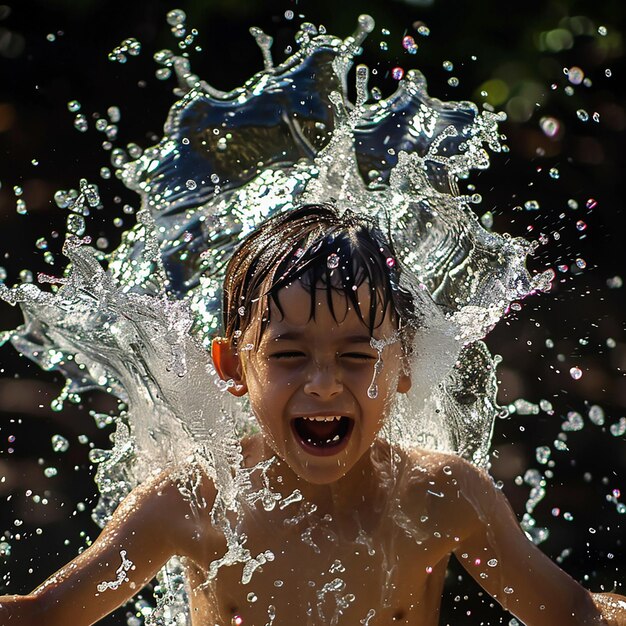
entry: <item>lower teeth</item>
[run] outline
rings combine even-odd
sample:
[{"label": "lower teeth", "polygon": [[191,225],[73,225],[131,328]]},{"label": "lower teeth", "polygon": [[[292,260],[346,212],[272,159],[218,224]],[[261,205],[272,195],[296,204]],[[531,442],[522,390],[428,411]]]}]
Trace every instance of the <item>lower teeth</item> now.
[{"label": "lower teeth", "polygon": [[306,440],[307,443],[315,447],[322,446],[337,442],[340,438],[339,435],[335,435],[333,438],[329,438],[324,442],[314,442],[312,439],[308,438]]}]

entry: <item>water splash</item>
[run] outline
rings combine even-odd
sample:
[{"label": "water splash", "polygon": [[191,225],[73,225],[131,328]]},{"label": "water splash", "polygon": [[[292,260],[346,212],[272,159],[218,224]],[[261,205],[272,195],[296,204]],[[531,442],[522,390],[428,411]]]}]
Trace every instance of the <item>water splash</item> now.
[{"label": "water splash", "polygon": [[118,589],[124,582],[129,582],[128,573],[134,566],[133,562],[129,559],[126,558],[126,551],[121,549],[120,553],[121,563],[116,572],[116,579],[112,581],[105,581],[97,585],[98,592],[102,593],[109,589],[114,590]]},{"label": "water splash", "polygon": [[[90,210],[101,205],[97,187],[81,179],[79,189],[57,194],[57,202],[69,211],[64,255],[71,261],[64,276],[57,278],[51,292],[29,283],[10,288],[0,283],[0,298],[23,309],[25,324],[7,336],[18,350],[48,370],[60,371],[68,380],[57,405],[90,389],[102,389],[123,401],[127,409],[117,416],[114,450],[95,452],[101,498],[94,516],[103,525],[119,502],[150,468],[174,461],[188,470],[188,458],[220,488],[210,517],[227,538],[228,552],[210,566],[210,577],[224,564],[243,563],[245,581],[270,555],[251,556],[226,514],[239,511],[242,499],[273,507],[278,500],[266,484],[261,493],[251,491],[249,475],[243,468],[237,434],[250,428],[247,411],[206,379],[217,380],[205,348],[219,331],[221,288],[225,266],[236,245],[267,217],[305,202],[334,201],[340,209],[357,208],[389,230],[421,315],[412,367],[414,385],[382,433],[396,444],[456,451],[484,467],[497,408],[495,360],[480,340],[507,311],[511,302],[550,288],[551,272],[530,276],[524,264],[533,247],[528,242],[487,231],[469,208],[473,197],[460,194],[457,180],[490,165],[487,149],[502,150],[498,126],[504,115],[481,111],[471,102],[443,102],[427,95],[425,77],[417,70],[402,71],[396,91],[387,98],[371,93],[367,66],[356,67],[356,102],[348,100],[348,74],[364,40],[375,24],[370,16],[361,16],[354,34],[342,40],[304,23],[295,37],[300,49],[278,66],[270,55],[271,38],[256,28],[252,31],[263,53],[264,69],[234,91],[219,91],[192,73],[188,57],[161,50],[156,61],[177,75],[179,100],[171,108],[162,140],[143,152],[112,150],[112,164],[123,183],[142,198],[136,226],[124,234],[120,246],[108,256],[93,248],[85,234]],[[180,565],[174,561],[162,574],[161,615],[181,597]],[[186,37],[185,15],[168,15],[176,37]],[[116,112],[100,129],[114,142]],[[129,39],[114,56],[141,52]],[[79,112],[76,124],[81,131],[88,121]],[[189,499],[202,508],[191,487]]]},{"label": "water splash", "polygon": [[392,336],[386,339],[377,340],[372,337],[370,340],[371,347],[377,351],[377,359],[374,364],[372,380],[367,390],[367,395],[370,399],[374,399],[378,397],[378,389],[377,380],[383,369],[384,364],[382,355],[384,348],[400,340],[398,333],[394,333]]}]

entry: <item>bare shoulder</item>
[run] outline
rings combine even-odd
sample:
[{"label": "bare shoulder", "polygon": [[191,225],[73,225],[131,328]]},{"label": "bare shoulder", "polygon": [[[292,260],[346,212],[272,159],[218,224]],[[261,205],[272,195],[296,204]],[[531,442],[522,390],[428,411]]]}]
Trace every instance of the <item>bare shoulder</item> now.
[{"label": "bare shoulder", "polygon": [[407,463],[415,475],[421,474],[442,487],[453,485],[457,487],[468,487],[474,484],[482,484],[486,481],[492,482],[488,473],[456,454],[422,449],[415,449],[407,452]]},{"label": "bare shoulder", "polygon": [[449,526],[447,531],[461,537],[471,533],[485,516],[485,511],[489,510],[497,491],[495,484],[489,474],[461,457],[454,454],[417,449],[407,453],[408,474],[411,478],[409,491],[410,497],[419,503],[419,507],[428,511],[442,524]]},{"label": "bare shoulder", "polygon": [[132,517],[134,524],[142,527],[143,532],[148,533],[153,529],[154,539],[162,542],[171,543],[174,552],[182,556],[197,549],[197,543],[215,542],[217,533],[210,522],[210,513],[216,497],[216,490],[212,480],[198,462],[189,462],[176,466],[156,471],[137,487],[122,501],[110,523],[121,525]]}]

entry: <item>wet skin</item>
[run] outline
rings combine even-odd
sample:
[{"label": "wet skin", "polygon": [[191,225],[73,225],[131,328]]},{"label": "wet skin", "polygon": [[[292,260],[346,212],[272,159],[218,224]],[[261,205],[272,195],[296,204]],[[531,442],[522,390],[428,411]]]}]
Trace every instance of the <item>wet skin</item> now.
[{"label": "wet skin", "polygon": [[[183,557],[189,575],[193,626],[227,626],[239,622],[256,626],[310,625],[387,626],[392,623],[433,626],[437,623],[447,559],[452,553],[487,592],[530,626],[626,624],[626,605],[620,596],[588,593],[527,540],[503,494],[494,486],[489,476],[456,456],[419,450],[407,451],[394,448],[377,436],[398,392],[409,390],[400,343],[385,346],[377,398],[368,397],[378,353],[370,347],[368,329],[338,294],[336,303],[337,321],[329,312],[325,292],[318,298],[315,319],[309,319],[309,295],[297,283],[280,292],[285,318],[273,310],[269,325],[252,351],[235,352],[226,341],[215,342],[214,363],[224,380],[233,379],[232,394],[247,394],[263,433],[241,442],[246,467],[276,456],[268,474],[272,489],[286,498],[299,489],[304,499],[266,512],[260,504],[245,505],[239,531],[247,536],[246,546],[254,556],[271,549],[275,558],[256,571],[248,585],[241,584],[242,565],[221,568],[215,580],[206,583],[209,564],[225,554],[226,540],[211,523],[209,515],[216,489],[206,474],[200,477],[199,494],[205,508],[194,509],[178,489],[182,470],[164,472],[149,479],[126,498],[93,545],[28,596],[0,597],[0,626],[92,624],[138,592],[173,554]],[[133,563],[127,582],[99,594],[97,584],[115,579],[122,549]],[[318,425],[295,421],[310,416],[327,419],[337,415],[349,420],[349,429],[335,430],[334,423]],[[396,329],[392,319],[385,318],[375,331],[375,339],[389,339]],[[310,434],[323,444],[317,447],[305,441]],[[250,328],[240,345],[256,335]],[[366,291],[359,294],[366,311]],[[252,473],[253,482],[261,480],[258,472]]]},{"label": "wet skin", "polygon": [[[314,319],[310,319],[310,294],[297,281],[279,293],[284,317],[272,302],[270,306],[270,322],[253,349],[234,355],[231,363],[215,361],[219,370],[228,369],[222,374],[233,378],[240,387],[248,390],[251,407],[263,433],[263,456],[268,458],[274,454],[284,461],[285,472],[292,472],[311,486],[307,491],[314,499],[335,491],[354,492],[356,476],[350,473],[374,442],[398,392],[406,392],[410,387],[410,377],[404,372],[406,364],[400,340],[393,341],[397,329],[389,315],[375,321],[374,339],[388,342],[380,354],[371,345],[369,330],[341,293],[333,293],[333,316],[327,302],[325,289],[319,289]],[[307,445],[305,438],[298,435],[297,418],[324,418],[328,420],[340,416],[347,418],[349,431],[335,447]],[[380,356],[385,366],[376,378],[378,393],[372,398],[368,393],[373,377],[374,365]],[[362,310],[369,309],[369,289],[363,284],[357,292]],[[241,345],[249,345],[258,334],[254,324],[243,335]]]}]

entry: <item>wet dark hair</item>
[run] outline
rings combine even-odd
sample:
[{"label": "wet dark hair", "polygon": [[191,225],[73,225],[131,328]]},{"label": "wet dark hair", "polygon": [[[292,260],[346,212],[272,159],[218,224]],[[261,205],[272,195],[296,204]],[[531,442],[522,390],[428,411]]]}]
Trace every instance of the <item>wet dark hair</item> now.
[{"label": "wet dark hair", "polygon": [[[298,279],[310,294],[310,319],[315,319],[316,303],[321,288],[325,290],[329,309],[337,322],[332,297],[333,293],[342,293],[372,335],[375,328],[381,325],[388,311],[404,335],[415,327],[416,314],[412,294],[400,286],[401,267],[389,240],[372,220],[349,211],[340,214],[333,204],[309,204],[270,218],[244,240],[231,259],[226,270],[223,295],[223,319],[225,336],[236,346],[238,337],[248,328],[256,315],[260,318],[259,337],[268,325],[270,318],[270,298],[279,312],[284,314],[279,298],[279,290]],[[370,297],[368,311],[363,311],[358,299],[357,288],[364,284],[368,285]],[[407,350],[408,337],[403,336],[403,344]]]}]

